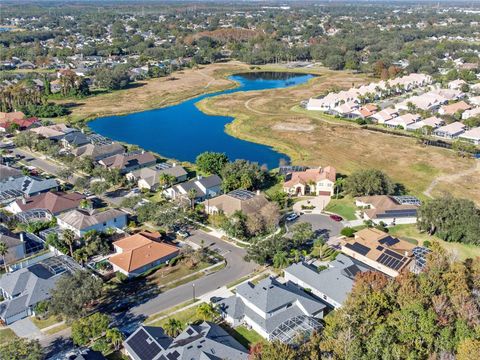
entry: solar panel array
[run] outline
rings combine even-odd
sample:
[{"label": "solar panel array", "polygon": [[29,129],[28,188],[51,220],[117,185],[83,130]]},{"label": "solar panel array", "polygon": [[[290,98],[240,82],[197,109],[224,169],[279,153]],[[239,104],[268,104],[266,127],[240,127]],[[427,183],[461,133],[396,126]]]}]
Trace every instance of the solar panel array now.
[{"label": "solar panel array", "polygon": [[403,267],[403,266],[406,262],[408,259],[401,255],[393,251],[387,249],[384,253],[381,254],[377,260],[380,264],[384,265],[394,270],[398,270]]},{"label": "solar panel array", "polygon": [[90,134],[92,135],[88,135],[87,137],[92,144],[97,145],[108,145],[112,143],[113,143],[113,141],[105,137],[98,134]]},{"label": "solar panel array", "polygon": [[308,167],[304,166],[282,166],[280,167],[279,168],[279,174],[281,175],[285,175],[289,174],[293,172],[302,172],[308,169]]},{"label": "solar panel array", "polygon": [[169,163],[165,162],[161,163],[155,165],[155,169],[159,170],[163,170],[171,168],[173,165]]},{"label": "solar panel array", "polygon": [[367,247],[357,242],[356,242],[352,244],[348,243],[344,246],[364,256],[370,251],[370,248]]},{"label": "solar panel array", "polygon": [[411,251],[414,255],[415,261],[415,265],[421,270],[423,270],[426,265],[427,262],[426,257],[431,251],[430,249],[423,247],[416,247]]},{"label": "solar panel array", "polygon": [[10,199],[19,197],[23,195],[23,192],[19,190],[7,190],[0,193],[0,201],[8,200]]},{"label": "solar panel array", "polygon": [[238,190],[234,190],[228,193],[229,196],[236,198],[240,200],[247,200],[252,198],[255,197],[255,193],[252,192],[247,190],[237,189]]},{"label": "solar panel array", "polygon": [[158,346],[156,342],[152,341],[150,336],[142,329],[141,329],[128,340],[128,346],[137,354],[140,359],[144,360],[148,360],[153,359],[160,353],[162,349]]},{"label": "solar panel array", "polygon": [[421,205],[421,201],[417,198],[413,196],[403,195],[401,196],[393,196],[394,199],[397,203],[402,204],[416,205],[419,206]]},{"label": "solar panel array", "polygon": [[398,239],[391,236],[387,236],[384,238],[379,240],[379,242],[380,244],[388,246],[392,246],[398,243],[399,241]]}]

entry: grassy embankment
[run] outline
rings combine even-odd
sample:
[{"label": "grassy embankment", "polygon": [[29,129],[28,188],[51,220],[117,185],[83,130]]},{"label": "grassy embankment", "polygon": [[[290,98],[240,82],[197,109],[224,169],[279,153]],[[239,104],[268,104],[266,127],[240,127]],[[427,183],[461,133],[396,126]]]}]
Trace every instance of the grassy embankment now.
[{"label": "grassy embankment", "polygon": [[[293,88],[233,93],[205,99],[196,105],[207,114],[232,116],[236,119],[227,126],[227,132],[236,137],[251,141],[268,145],[290,156],[294,163],[314,166],[332,164],[340,173],[347,174],[360,169],[373,167],[381,169],[390,175],[394,181],[404,185],[407,191],[424,199],[423,193],[436,177],[465,171],[472,167],[473,160],[458,157],[454,152],[444,149],[423,146],[417,143],[415,139],[385,134],[363,129],[355,124],[330,117],[317,112],[307,111],[299,107],[300,102],[321,94],[331,89],[348,88],[355,84],[369,81],[361,75],[344,72],[334,72],[323,69],[316,69],[318,76],[307,83]],[[480,204],[480,191],[476,191],[475,185],[465,188],[464,183],[474,183],[475,174],[469,174],[460,182],[452,182],[444,187],[451,192],[470,198]]]}]

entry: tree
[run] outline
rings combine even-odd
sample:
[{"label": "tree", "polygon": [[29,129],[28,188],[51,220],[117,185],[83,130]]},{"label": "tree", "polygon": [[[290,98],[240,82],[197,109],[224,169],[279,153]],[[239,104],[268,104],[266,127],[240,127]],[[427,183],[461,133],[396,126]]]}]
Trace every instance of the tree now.
[{"label": "tree", "polygon": [[55,288],[51,291],[50,310],[53,314],[63,315],[67,318],[72,319],[78,318],[87,313],[89,308],[102,294],[102,281],[98,279],[88,272],[81,270],[74,273],[62,276],[57,282]]},{"label": "tree", "polygon": [[356,230],[350,227],[346,227],[341,230],[341,235],[348,237],[352,237],[356,231],[354,231]]},{"label": "tree", "polygon": [[175,337],[178,336],[181,331],[183,327],[181,322],[178,320],[174,318],[169,318],[163,327],[165,331],[166,334],[171,337]]},{"label": "tree", "polygon": [[309,241],[314,240],[315,236],[315,233],[312,228],[312,223],[308,223],[304,222],[306,223],[299,223],[294,225],[291,230],[292,232],[292,238],[294,246],[299,247],[303,246],[304,245]]},{"label": "tree", "polygon": [[195,200],[197,196],[197,190],[193,188],[188,191],[187,195],[190,201],[190,205],[192,209],[194,208],[195,204]]},{"label": "tree", "polygon": [[456,360],[473,360],[480,359],[480,340],[470,339],[465,339],[460,342],[458,348]]},{"label": "tree", "polygon": [[15,337],[17,338],[7,342],[3,345],[0,345],[0,360],[41,360],[45,357],[41,346],[38,340],[29,340],[22,338]]},{"label": "tree", "polygon": [[73,342],[77,345],[82,346],[86,346],[97,339],[104,335],[107,331],[110,322],[111,320],[109,315],[98,312],[89,316],[73,321],[72,326],[72,336]]},{"label": "tree", "polygon": [[19,147],[26,147],[31,151],[34,147],[38,140],[38,137],[34,132],[30,131],[22,131],[24,132],[20,132],[15,138],[14,141],[16,146]]},{"label": "tree", "polygon": [[330,258],[335,254],[335,250],[332,248],[327,244],[320,240],[316,240],[312,249],[311,254],[313,256],[322,261],[328,260]]},{"label": "tree", "polygon": [[421,231],[426,231],[430,234],[435,234],[443,240],[453,242],[461,242],[475,244],[480,244],[480,239],[478,235],[480,232],[480,211],[471,200],[463,199],[458,199],[450,196],[446,196],[425,202],[420,207],[417,213],[417,226]]},{"label": "tree", "polygon": [[272,342],[266,342],[259,344],[254,344],[251,349],[250,353],[249,360],[294,360],[299,359],[298,352],[291,347],[287,344],[277,340]]},{"label": "tree", "polygon": [[121,331],[117,328],[106,329],[106,337],[114,347],[115,351],[118,351],[123,343],[124,337]]},{"label": "tree", "polygon": [[2,241],[0,241],[0,256],[2,257],[3,263],[5,269],[5,273],[8,273],[8,269],[6,259],[6,255],[7,255],[9,251],[8,247],[6,243]]},{"label": "tree", "polygon": [[375,169],[365,169],[353,173],[346,179],[344,187],[345,191],[353,196],[380,195],[384,195],[393,194],[395,189],[394,184],[386,174],[379,170]]},{"label": "tree", "polygon": [[74,232],[70,229],[64,229],[62,233],[62,239],[65,244],[69,247],[70,256],[73,257],[73,244],[74,246],[76,236]]},{"label": "tree", "polygon": [[251,163],[245,160],[236,160],[233,162],[226,164],[221,172],[222,182],[222,187],[225,193],[237,189],[244,189],[249,190],[261,188],[266,178],[265,172],[255,163]]},{"label": "tree", "polygon": [[196,310],[197,316],[198,316],[205,321],[210,320],[214,318],[216,314],[215,308],[209,303],[203,303],[198,306]]},{"label": "tree", "polygon": [[290,264],[290,262],[288,258],[288,255],[286,251],[280,251],[276,253],[275,254],[273,258],[273,266],[278,269],[280,269],[286,267]]},{"label": "tree", "polygon": [[197,156],[196,161],[197,168],[201,171],[208,174],[220,174],[223,169],[228,162],[228,156],[224,153],[209,152],[205,152]]}]

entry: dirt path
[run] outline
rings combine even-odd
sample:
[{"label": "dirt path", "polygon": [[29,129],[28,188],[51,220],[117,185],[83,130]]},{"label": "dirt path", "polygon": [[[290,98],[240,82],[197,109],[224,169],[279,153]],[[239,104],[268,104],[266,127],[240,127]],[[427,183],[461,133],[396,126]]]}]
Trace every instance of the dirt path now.
[{"label": "dirt path", "polygon": [[459,173],[448,175],[446,175],[440,176],[434,179],[428,187],[423,193],[426,197],[433,198],[432,194],[431,193],[436,186],[442,181],[453,182],[463,177],[463,176],[467,176],[477,171],[480,171],[480,160],[476,160],[474,165],[471,168]]}]

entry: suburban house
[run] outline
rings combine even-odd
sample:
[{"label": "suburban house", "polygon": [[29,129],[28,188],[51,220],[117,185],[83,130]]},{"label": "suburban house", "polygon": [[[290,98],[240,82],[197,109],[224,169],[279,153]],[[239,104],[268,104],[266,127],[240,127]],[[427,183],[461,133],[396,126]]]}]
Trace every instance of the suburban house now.
[{"label": "suburban house", "polygon": [[378,111],[378,107],[374,104],[367,104],[352,112],[352,114],[361,118],[365,118],[364,119],[371,117]]},{"label": "suburban house", "polygon": [[94,230],[101,232],[103,232],[110,228],[116,228],[120,229],[126,226],[127,222],[127,214],[117,209],[110,209],[99,212],[93,211],[89,212],[84,210],[75,209],[61,214],[57,218],[58,224],[61,229],[71,229],[79,237],[83,236],[87,231]]},{"label": "suburban house", "polygon": [[313,263],[299,262],[291,265],[284,270],[284,277],[286,281],[290,281],[303,288],[309,289],[316,296],[329,305],[336,309],[342,306],[348,295],[352,290],[355,280],[355,276],[359,273],[373,270],[364,264],[352,258],[342,254],[339,254],[336,259],[328,264],[328,268],[319,271],[317,266]]},{"label": "suburban house", "polygon": [[80,204],[82,200],[86,198],[85,195],[75,192],[71,193],[57,192],[47,192],[27,198],[18,199],[7,206],[6,209],[14,214],[17,214],[28,210],[39,209],[48,210],[52,215],[57,215],[63,212],[77,208]]},{"label": "suburban house", "polygon": [[378,195],[366,196],[355,198],[355,206],[365,208],[362,210],[363,220],[371,220],[375,223],[383,222],[388,225],[393,224],[405,224],[416,223],[417,219],[417,210],[420,205],[420,201],[416,198],[411,196],[399,196]]},{"label": "suburban house", "polygon": [[93,144],[91,143],[72,149],[72,154],[77,157],[91,157],[94,161],[98,161],[115,155],[124,154],[125,150],[123,146],[117,143],[103,144]]},{"label": "suburban house", "polygon": [[421,119],[420,115],[407,113],[407,114],[402,115],[394,118],[390,120],[384,122],[384,125],[391,128],[396,128],[400,127],[406,130],[408,127],[417,122]]},{"label": "suburban house", "polygon": [[70,132],[63,137],[60,141],[60,142],[64,148],[69,149],[70,149],[82,146],[90,143],[89,139],[83,132],[79,131],[72,131],[74,132]]},{"label": "suburban house", "polygon": [[10,180],[8,179],[13,179],[17,178],[24,177],[24,176],[21,170],[8,166],[1,164],[0,165],[0,182],[4,182]]},{"label": "suburban house", "polygon": [[460,112],[471,109],[471,106],[464,101],[459,101],[461,102],[458,102],[442,106],[439,110],[438,113],[441,115],[448,115],[452,116],[454,115],[458,112]]},{"label": "suburban house", "polygon": [[283,185],[284,191],[291,195],[321,195],[332,196],[334,193],[334,188],[336,177],[336,169],[330,166],[324,168],[320,167],[298,172],[293,172],[286,176],[286,180]]},{"label": "suburban house", "polygon": [[16,111],[12,112],[0,112],[0,122],[11,121],[18,119],[23,119],[25,118],[25,114],[23,112],[19,111]]},{"label": "suburban house", "polygon": [[342,253],[360,261],[371,267],[392,277],[396,277],[403,269],[407,268],[414,257],[413,250],[416,246],[408,242],[395,238],[386,233],[375,228],[365,228],[355,233],[354,238],[347,238],[341,241],[341,249]]},{"label": "suburban house", "polygon": [[78,132],[78,130],[67,127],[65,124],[61,123],[47,126],[43,126],[31,129],[31,131],[35,133],[41,137],[55,141],[60,141],[63,137],[72,132]]},{"label": "suburban house", "polygon": [[480,127],[476,127],[464,132],[464,133],[459,136],[459,140],[460,139],[471,142],[472,143],[476,145],[480,145]]},{"label": "suburban house", "polygon": [[266,206],[269,203],[265,196],[259,193],[255,193],[247,190],[235,190],[228,193],[216,197],[212,199],[208,199],[203,203],[205,206],[205,212],[209,214],[223,213],[227,216],[233,215],[236,211],[240,211],[246,215],[253,214],[259,214],[262,208]]},{"label": "suburban house", "polygon": [[384,124],[385,122],[390,120],[398,116],[398,110],[391,108],[386,108],[372,115],[371,118],[375,120],[376,122],[380,124]]},{"label": "suburban house", "polygon": [[[19,234],[15,234],[9,231],[5,227],[0,226],[0,243],[5,243],[7,247],[7,253],[5,256],[5,263],[8,264],[13,263],[19,260],[24,258],[26,255],[26,250],[23,233]],[[0,257],[0,264],[4,263],[3,257]]]},{"label": "suburban house", "polygon": [[5,300],[0,303],[0,319],[4,321],[7,325],[34,314],[34,308],[37,303],[50,299],[49,292],[54,288],[57,281],[64,274],[81,268],[72,260],[66,256],[50,257],[30,266],[3,275],[0,279],[0,294]]},{"label": "suburban house", "polygon": [[480,117],[480,107],[476,107],[469,110],[464,111],[462,114],[462,119],[465,120],[474,117]]},{"label": "suburban house", "polygon": [[439,137],[447,139],[454,139],[465,132],[466,127],[467,126],[460,122],[454,122],[436,129],[433,131],[433,135]]},{"label": "suburban house", "polygon": [[326,307],[321,301],[317,300],[292,282],[281,283],[270,277],[260,281],[257,285],[250,282],[243,283],[237,286],[235,295],[217,302],[223,318],[234,327],[243,323],[252,328],[268,341],[277,340],[287,343],[291,342],[297,333],[301,331],[313,331],[320,326],[318,319],[323,318],[323,313]]},{"label": "suburban house", "polygon": [[146,152],[134,152],[136,153],[117,154],[100,160],[99,164],[109,169],[115,169],[119,170],[121,174],[125,174],[132,171],[146,167],[152,166],[156,164],[156,159],[152,153]]},{"label": "suburban house", "polygon": [[249,352],[236,340],[226,332],[223,328],[216,324],[209,322],[202,322],[201,324],[195,325],[190,325],[175,338],[168,336],[161,327],[154,327],[142,325],[125,340],[123,344],[126,354],[133,360],[178,360],[182,359],[189,360],[247,360]]},{"label": "suburban house", "polygon": [[167,262],[179,254],[179,247],[162,242],[160,233],[141,232],[117,241],[113,243],[116,254],[109,257],[109,261],[112,265],[115,272],[118,271],[129,277],[137,276],[154,267]]},{"label": "suburban house", "polygon": [[15,177],[17,178],[10,177],[0,182],[0,203],[8,203],[17,198],[24,197],[29,197],[52,190],[57,190],[59,185],[57,180],[53,179],[44,179],[28,176]]},{"label": "suburban house", "polygon": [[[156,191],[160,187],[160,183],[163,176],[168,176],[174,178],[174,184],[176,184],[187,180],[188,173],[183,167],[175,164],[161,163],[152,168],[144,168],[128,173],[126,176],[129,181],[137,182],[139,189],[146,189],[152,191]],[[166,184],[162,185],[165,187]]]},{"label": "suburban house", "polygon": [[189,194],[194,194],[194,202],[200,202],[210,198],[213,198],[221,194],[221,186],[222,182],[221,178],[217,175],[211,175],[207,177],[203,177],[199,176],[186,182],[181,183],[169,188],[164,190],[166,196],[172,199],[179,199],[177,198],[189,199]]},{"label": "suburban house", "polygon": [[448,85],[447,85],[449,89],[459,90],[461,89],[463,85],[467,84],[466,81],[465,81],[461,79],[456,79],[458,80],[454,80],[448,83]]},{"label": "suburban house", "polygon": [[39,119],[35,117],[30,117],[32,118],[17,118],[10,120],[0,120],[0,132],[6,132],[12,126],[17,126],[19,130],[26,130],[31,128],[36,124],[38,123]]},{"label": "suburban house", "polygon": [[433,116],[428,118],[411,124],[407,126],[407,130],[413,131],[427,127],[429,127],[433,129],[433,130],[438,128],[439,127],[444,125],[445,123],[443,119]]}]

